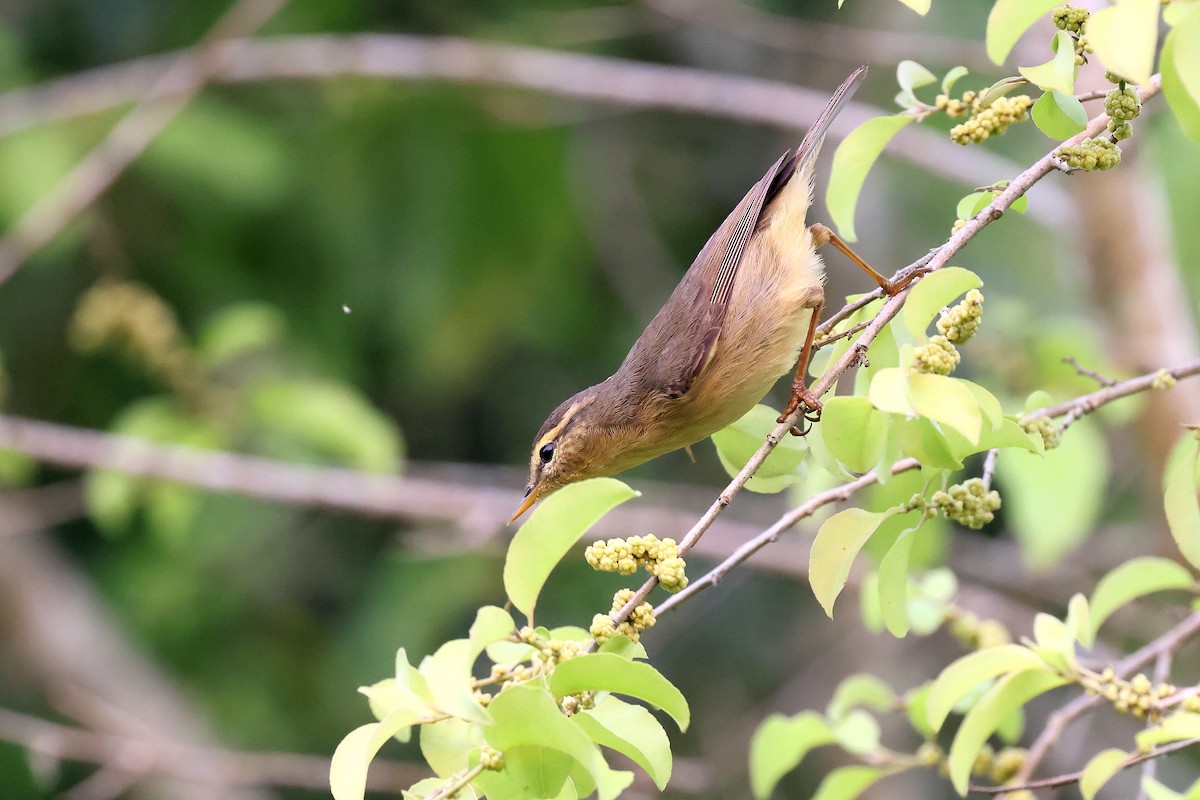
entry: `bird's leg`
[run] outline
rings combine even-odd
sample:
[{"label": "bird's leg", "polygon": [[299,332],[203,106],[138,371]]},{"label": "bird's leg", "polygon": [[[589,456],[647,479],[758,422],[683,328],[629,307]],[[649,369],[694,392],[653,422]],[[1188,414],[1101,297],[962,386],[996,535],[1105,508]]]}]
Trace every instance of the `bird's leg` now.
[{"label": "bird's leg", "polygon": [[901,291],[914,279],[923,273],[919,270],[912,273],[899,281],[893,282],[882,275],[850,248],[848,244],[829,228],[818,223],[810,226],[810,230],[815,248],[819,248],[826,244],[831,244],[871,277],[889,296],[893,296]]},{"label": "bird's leg", "polygon": [[788,404],[776,422],[782,423],[802,405],[807,409],[800,419],[810,423],[807,428],[792,426],[791,435],[804,436],[811,430],[812,424],[820,420],[822,405],[818,398],[807,388],[806,378],[815,336],[824,302],[822,297],[814,302],[805,342],[800,354],[794,379],[792,385],[792,391]]}]

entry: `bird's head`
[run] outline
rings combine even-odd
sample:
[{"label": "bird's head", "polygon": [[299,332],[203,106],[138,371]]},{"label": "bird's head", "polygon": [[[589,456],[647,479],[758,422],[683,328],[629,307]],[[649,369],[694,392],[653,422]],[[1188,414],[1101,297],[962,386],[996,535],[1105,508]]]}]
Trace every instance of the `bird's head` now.
[{"label": "bird's head", "polygon": [[614,427],[600,391],[602,384],[582,391],[560,404],[548,417],[535,437],[530,458],[529,479],[523,499],[510,519],[510,525],[537,502],[563,486],[588,478],[612,474],[618,452],[615,448]]}]

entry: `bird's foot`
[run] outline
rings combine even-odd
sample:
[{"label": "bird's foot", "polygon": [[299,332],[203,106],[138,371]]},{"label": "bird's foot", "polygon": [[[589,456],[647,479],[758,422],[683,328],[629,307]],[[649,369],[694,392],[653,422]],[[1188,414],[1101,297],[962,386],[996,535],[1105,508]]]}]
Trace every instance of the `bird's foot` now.
[{"label": "bird's foot", "polygon": [[822,403],[804,385],[794,386],[792,394],[786,407],[777,420],[778,423],[783,423],[803,405],[804,411],[800,419],[809,423],[806,427],[792,426],[790,433],[795,436],[804,436],[811,431],[813,423],[817,422],[821,419]]}]

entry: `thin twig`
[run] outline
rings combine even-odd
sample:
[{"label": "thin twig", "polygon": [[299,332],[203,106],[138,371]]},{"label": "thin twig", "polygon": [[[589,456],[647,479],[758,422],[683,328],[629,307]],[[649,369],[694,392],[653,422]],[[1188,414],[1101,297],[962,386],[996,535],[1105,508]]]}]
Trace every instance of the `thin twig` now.
[{"label": "thin twig", "polygon": [[176,61],[148,87],[143,96],[98,145],[89,152],[56,186],[38,200],[0,239],[0,284],[6,281],[25,260],[51,241],[102,194],[190,102],[222,64],[237,41],[259,29],[283,6],[286,0],[240,0],[214,24],[195,48],[190,59]]},{"label": "thin twig", "polygon": [[1039,416],[1054,417],[1066,416],[1073,420],[1093,412],[1107,402],[1151,389],[1166,376],[1177,380],[1200,373],[1200,359],[1174,368],[1161,370],[1124,381],[1119,382],[1107,387],[1063,403],[1031,411],[1026,417],[1035,417]]},{"label": "thin twig", "polygon": [[1098,372],[1089,368],[1085,367],[1073,356],[1063,357],[1062,362],[1072,366],[1080,375],[1091,378],[1096,381],[1102,386],[1107,387],[1113,386],[1116,382],[1116,380],[1109,378]]},{"label": "thin twig", "polygon": [[[328,757],[295,753],[247,752],[191,746],[160,739],[150,740],[94,731],[60,724],[6,709],[0,709],[0,739],[56,759],[116,766],[123,772],[137,771],[201,781],[211,777],[211,765],[220,764],[232,786],[273,786],[328,790],[330,761]],[[367,788],[397,794],[428,775],[428,770],[420,766],[375,759],[367,779]]]},{"label": "thin twig", "polygon": [[[968,792],[997,795],[1020,791],[1029,791],[1041,789],[1055,788],[1077,783],[1084,774],[1080,771],[1031,782],[992,787],[969,784]],[[1130,756],[1118,769],[1123,770],[1144,762],[1154,763],[1154,759],[1200,744],[1200,739],[1187,739],[1168,744],[1147,753],[1140,753]]]},{"label": "thin twig", "polygon": [[[1174,652],[1165,650],[1158,653],[1155,663],[1154,674],[1154,682],[1156,686],[1164,684],[1169,678]],[[1157,760],[1149,759],[1144,764],[1138,792],[1137,800],[1149,800],[1146,788],[1147,782],[1155,778],[1157,767]],[[1157,723],[1149,722],[1147,727],[1152,727]]]},{"label": "thin twig", "polygon": [[999,448],[993,448],[987,452],[984,462],[982,473],[982,480],[985,486],[990,489],[992,483],[999,454]]}]

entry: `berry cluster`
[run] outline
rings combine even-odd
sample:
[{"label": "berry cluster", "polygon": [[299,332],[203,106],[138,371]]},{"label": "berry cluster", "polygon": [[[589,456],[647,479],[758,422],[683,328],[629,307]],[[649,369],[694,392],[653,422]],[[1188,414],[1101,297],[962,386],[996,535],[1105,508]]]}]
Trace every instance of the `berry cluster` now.
[{"label": "berry cluster", "polygon": [[[1129,680],[1121,679],[1112,667],[1107,667],[1100,673],[1085,672],[1080,682],[1090,696],[1101,696],[1113,704],[1114,708],[1121,713],[1129,713],[1138,718],[1147,718],[1154,722],[1161,717],[1160,701],[1173,695],[1178,691],[1175,686],[1164,683],[1155,686],[1146,675],[1139,673]],[[1183,707],[1187,710],[1186,700]]]},{"label": "berry cluster", "polygon": [[653,533],[642,536],[634,536],[623,539],[598,540],[585,549],[585,559],[596,571],[617,572],[623,575],[634,574],[640,565],[657,578],[665,590],[673,592],[684,588],[688,582],[685,572],[686,563],[678,553],[678,546],[675,540],[668,538],[660,540]]},{"label": "berry cluster", "polygon": [[1059,149],[1056,154],[1068,167],[1090,171],[1097,170],[1107,170],[1119,164],[1121,159],[1121,151],[1114,142],[1104,137],[1093,137],[1073,146],[1065,146]]},{"label": "berry cluster", "polygon": [[976,289],[969,290],[963,300],[959,303],[941,314],[937,323],[938,332],[950,342],[957,345],[962,344],[971,338],[979,327],[983,313],[982,305],[984,300],[983,294]]},{"label": "berry cluster", "polygon": [[[1024,765],[1027,757],[1027,752],[1024,748],[1006,747],[997,752],[989,745],[984,744],[972,765],[971,774],[980,777],[989,777],[995,784],[1002,785],[1013,779]],[[916,750],[915,759],[919,764],[929,767],[937,767],[948,776],[949,768],[944,751],[934,742],[925,742]],[[1018,797],[1020,793],[1009,793],[1004,797]]]},{"label": "berry cluster", "polygon": [[[644,602],[633,610],[628,620],[618,625],[614,623],[610,615],[602,614],[595,615],[590,629],[591,635],[599,645],[616,635],[624,636],[634,643],[639,641],[641,631],[654,626],[656,620],[654,610],[650,603]],[[618,612],[633,598],[635,593],[632,589],[626,588],[618,591],[614,596],[610,614]]]},{"label": "berry cluster", "polygon": [[1052,20],[1056,27],[1062,30],[1074,33],[1078,33],[1082,31],[1090,15],[1087,9],[1073,7],[1065,4],[1055,8],[1052,12]]},{"label": "berry cluster", "polygon": [[1022,417],[1019,421],[1020,427],[1029,434],[1038,433],[1042,438],[1045,450],[1050,450],[1059,446],[1061,442],[1061,431],[1051,418],[1044,416],[1036,416],[1034,417]]},{"label": "berry cluster", "polygon": [[1001,506],[1001,498],[997,491],[988,489],[987,485],[980,478],[974,478],[952,486],[948,490],[935,492],[930,501],[931,505],[938,507],[946,517],[970,528],[978,529],[994,520],[994,514]]},{"label": "berry cluster", "polygon": [[[515,640],[534,646],[538,650],[531,656],[530,663],[496,664],[492,666],[489,678],[481,683],[498,685],[500,690],[509,685],[527,682],[551,671],[555,665],[585,652],[588,642],[575,640],[563,640],[547,638],[535,628],[526,625],[516,633]],[[474,694],[474,699],[481,705],[486,707],[491,701],[494,695],[477,689]]]},{"label": "berry cluster", "polygon": [[956,367],[962,358],[959,352],[946,336],[940,335],[931,336],[927,343],[915,349],[915,361],[910,370],[916,373],[925,373],[941,375],[949,375]]},{"label": "berry cluster", "polygon": [[1177,380],[1167,369],[1161,369],[1155,376],[1150,387],[1155,390],[1166,390],[1176,386]]},{"label": "berry cluster", "polygon": [[101,281],[86,291],[78,304],[70,324],[69,339],[76,350],[86,353],[106,348],[113,348],[129,361],[181,391],[193,390],[200,380],[199,371],[184,341],[174,312],[151,290],[140,284],[128,282]]},{"label": "berry cluster", "polygon": [[1012,636],[1002,623],[994,619],[981,619],[974,613],[951,606],[946,610],[946,618],[949,623],[948,631],[965,647],[976,650],[986,649],[1011,643]]},{"label": "berry cluster", "polygon": [[1104,104],[1105,111],[1113,120],[1128,121],[1135,119],[1141,112],[1141,102],[1137,90],[1127,86],[1123,88],[1116,88],[1108,92],[1105,97]]},{"label": "berry cluster", "polygon": [[502,754],[497,750],[486,744],[482,744],[480,752],[480,764],[484,769],[496,771],[503,769]]},{"label": "berry cluster", "polygon": [[[1027,119],[1032,100],[1026,95],[998,98],[987,106],[982,106],[977,95],[971,91],[963,96],[964,105],[969,102],[972,110],[971,118],[951,129],[950,136],[956,143],[964,145],[982,142],[990,137],[1003,134],[1011,124]],[[947,113],[951,112],[947,103]]]}]

